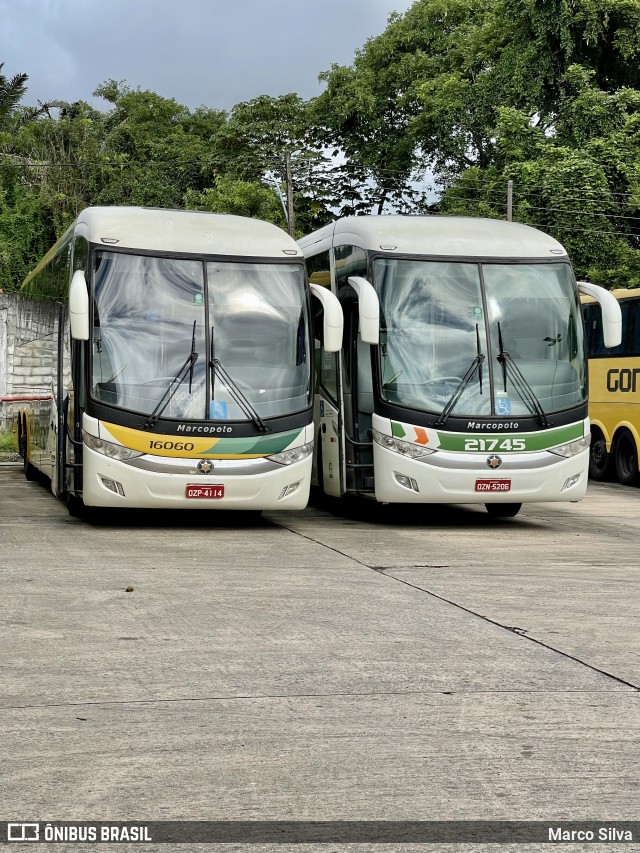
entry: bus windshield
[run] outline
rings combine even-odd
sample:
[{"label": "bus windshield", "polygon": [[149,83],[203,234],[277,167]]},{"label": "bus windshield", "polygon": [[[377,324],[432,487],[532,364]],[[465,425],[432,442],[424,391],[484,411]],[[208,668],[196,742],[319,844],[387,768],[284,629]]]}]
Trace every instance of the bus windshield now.
[{"label": "bus windshield", "polygon": [[[162,412],[162,417],[201,420],[249,420],[256,416],[275,417],[299,411],[310,405],[309,325],[303,267],[297,264],[204,261],[98,251],[95,256],[93,281],[92,394],[97,401],[140,413]],[[238,400],[248,401],[249,405],[238,405]]]},{"label": "bus windshield", "polygon": [[535,416],[545,420],[546,414],[586,402],[582,328],[578,298],[568,263],[479,263],[380,258],[374,262],[374,279],[381,305],[380,369],[382,398],[389,402],[434,413],[446,412],[455,416]]}]

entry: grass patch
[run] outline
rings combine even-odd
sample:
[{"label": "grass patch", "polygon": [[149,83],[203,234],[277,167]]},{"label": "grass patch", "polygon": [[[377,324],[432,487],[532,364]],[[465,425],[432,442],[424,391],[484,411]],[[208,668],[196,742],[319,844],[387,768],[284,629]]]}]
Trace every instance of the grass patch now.
[{"label": "grass patch", "polygon": [[10,431],[0,431],[0,452],[9,453],[17,453],[18,450],[16,436]]}]

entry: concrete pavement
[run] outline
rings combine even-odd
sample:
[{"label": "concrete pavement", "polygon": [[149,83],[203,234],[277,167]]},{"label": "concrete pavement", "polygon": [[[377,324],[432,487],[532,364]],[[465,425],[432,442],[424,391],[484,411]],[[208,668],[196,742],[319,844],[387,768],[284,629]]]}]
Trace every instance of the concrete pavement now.
[{"label": "concrete pavement", "polygon": [[493,521],[478,508],[425,508],[410,516],[399,511],[334,515],[321,508],[251,520],[224,517],[132,514],[98,525],[75,520],[40,484],[25,482],[18,466],[0,466],[0,742],[2,746],[2,810],[8,818],[53,820],[204,819],[374,819],[630,820],[637,818],[640,723],[637,601],[640,588],[638,490],[593,485],[586,500],[578,505],[536,505],[510,521]]}]

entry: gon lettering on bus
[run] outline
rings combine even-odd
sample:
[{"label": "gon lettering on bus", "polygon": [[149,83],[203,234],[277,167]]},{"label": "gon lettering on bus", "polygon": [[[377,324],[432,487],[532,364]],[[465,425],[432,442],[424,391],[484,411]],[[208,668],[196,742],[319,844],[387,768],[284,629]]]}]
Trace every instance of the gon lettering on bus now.
[{"label": "gon lettering on bus", "polygon": [[640,368],[628,369],[629,368],[622,369],[612,368],[607,373],[607,391],[612,392],[619,391],[625,393],[632,392],[636,392],[637,388],[637,378],[640,373]]}]

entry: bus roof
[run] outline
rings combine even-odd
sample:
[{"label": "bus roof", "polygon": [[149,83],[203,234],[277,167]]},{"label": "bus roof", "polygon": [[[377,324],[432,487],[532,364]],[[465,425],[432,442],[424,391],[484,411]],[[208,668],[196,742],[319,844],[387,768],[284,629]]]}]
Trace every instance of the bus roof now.
[{"label": "bus roof", "polygon": [[280,228],[270,223],[245,217],[207,212],[120,206],[107,207],[89,207],[81,212],[72,227],[74,236],[84,236],[89,242],[128,249],[182,253],[278,258],[303,255],[292,238]]},{"label": "bus roof", "polygon": [[545,233],[526,225],[494,219],[446,216],[371,215],[367,216],[345,217],[297,241],[305,255],[309,256],[328,249],[333,245],[355,245],[367,250],[413,255],[485,258],[533,258],[567,257],[566,251],[560,243]]},{"label": "bus roof", "polygon": [[[609,291],[617,300],[634,299],[640,299],[640,288],[620,288]],[[588,296],[585,294],[581,294],[580,299],[583,304],[597,303],[597,301],[594,297]]]}]

